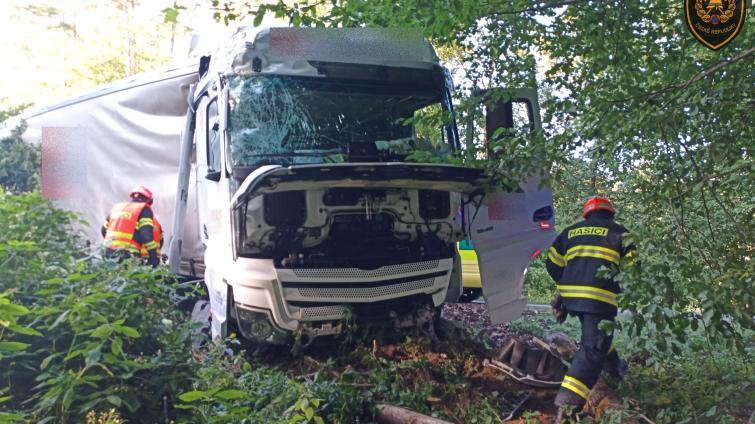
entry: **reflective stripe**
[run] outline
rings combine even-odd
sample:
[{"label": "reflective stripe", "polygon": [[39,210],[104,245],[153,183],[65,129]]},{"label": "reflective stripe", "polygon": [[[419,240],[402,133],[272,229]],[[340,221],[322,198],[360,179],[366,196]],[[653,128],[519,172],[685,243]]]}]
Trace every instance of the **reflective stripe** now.
[{"label": "reflective stripe", "polygon": [[139,249],[135,247],[130,243],[126,241],[114,240],[109,240],[105,243],[107,248],[115,249],[117,250],[118,248],[134,253],[139,253]]},{"label": "reflective stripe", "polygon": [[145,226],[154,226],[153,220],[150,218],[142,218],[137,221],[136,228],[137,230]]},{"label": "reflective stripe", "polygon": [[613,256],[619,257],[619,252],[613,249],[592,245],[577,245],[572,247],[567,250],[567,256],[571,252],[575,250],[582,249],[587,249],[600,251]]},{"label": "reflective stripe", "polygon": [[133,239],[133,235],[128,233],[117,231],[112,230],[108,230],[106,233],[106,238],[110,238],[111,234],[114,237],[129,240]]},{"label": "reflective stripe", "polygon": [[155,241],[151,241],[146,243],[142,246],[148,250],[152,250],[157,248],[158,246],[158,245]]},{"label": "reflective stripe", "polygon": [[620,255],[618,251],[611,249],[598,246],[586,245],[577,245],[567,250],[565,258],[567,262],[576,257],[592,257],[606,260],[615,264],[619,264]]},{"label": "reflective stripe", "polygon": [[577,379],[570,376],[566,375],[563,380],[561,386],[572,391],[582,397],[586,399],[588,398],[590,390],[586,385]]},{"label": "reflective stripe", "polygon": [[566,262],[563,256],[561,256],[553,246],[551,246],[548,253],[548,259],[556,265],[560,267],[564,267],[566,266]]},{"label": "reflective stripe", "polygon": [[583,298],[600,301],[618,307],[617,294],[600,288],[589,286],[563,285],[557,285],[557,289],[562,297],[573,298]]}]

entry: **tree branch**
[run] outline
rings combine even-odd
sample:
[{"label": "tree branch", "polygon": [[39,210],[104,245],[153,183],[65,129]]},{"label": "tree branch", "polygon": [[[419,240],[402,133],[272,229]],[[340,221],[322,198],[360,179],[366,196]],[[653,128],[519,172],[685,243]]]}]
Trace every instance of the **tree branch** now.
[{"label": "tree branch", "polygon": [[724,60],[717,63],[704,70],[685,82],[670,84],[663,88],[655,91],[627,98],[611,101],[611,103],[615,104],[644,98],[648,99],[667,92],[678,89],[685,89],[722,68],[732,64],[748,57],[755,53],[755,46],[730,59]]},{"label": "tree branch", "polygon": [[550,9],[582,3],[585,3],[589,0],[564,0],[545,4],[540,6],[536,6],[524,9],[514,11],[496,12],[490,16],[505,15],[512,15],[524,13],[528,12],[532,12]]},{"label": "tree branch", "polygon": [[731,59],[722,61],[708,68],[694,77],[689,80],[685,83],[681,84],[674,84],[667,86],[665,90],[679,88],[683,89],[688,87],[694,83],[704,78],[708,75],[720,69],[733,63],[743,59],[755,53],[755,47],[752,47]]}]

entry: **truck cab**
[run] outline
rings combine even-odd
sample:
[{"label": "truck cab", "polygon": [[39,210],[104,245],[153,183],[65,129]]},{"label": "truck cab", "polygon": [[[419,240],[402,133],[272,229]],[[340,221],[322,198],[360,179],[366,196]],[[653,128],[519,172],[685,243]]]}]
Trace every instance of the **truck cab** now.
[{"label": "truck cab", "polygon": [[209,294],[213,337],[223,337],[232,321],[245,338],[258,342],[285,343],[294,334],[305,344],[319,336],[343,333],[351,323],[371,322],[395,326],[422,325],[431,322],[434,310],[445,302],[457,300],[461,293],[461,262],[456,243],[474,239],[486,295],[493,300],[491,315],[500,320],[518,316],[523,306],[521,283],[533,252],[546,246],[553,236],[532,219],[536,211],[551,206],[550,192],[530,182],[514,192],[486,193],[480,189],[486,178],[479,169],[435,163],[413,163],[409,157],[418,151],[441,160],[461,148],[451,100],[452,84],[431,46],[418,34],[382,29],[339,29],[275,28],[258,31],[242,27],[228,44],[201,62],[198,81],[190,97],[192,157],[181,158],[191,162],[196,187],[197,225],[204,250],[204,279]]}]

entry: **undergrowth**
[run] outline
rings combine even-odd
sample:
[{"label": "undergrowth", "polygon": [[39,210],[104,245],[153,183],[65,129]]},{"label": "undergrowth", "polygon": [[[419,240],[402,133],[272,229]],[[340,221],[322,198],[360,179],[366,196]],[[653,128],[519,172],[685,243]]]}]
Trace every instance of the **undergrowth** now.
[{"label": "undergrowth", "polygon": [[[707,351],[696,348],[687,348],[680,355],[638,354],[632,357],[630,371],[621,388],[621,392],[626,398],[635,400],[637,405],[658,423],[746,423],[755,411],[755,366],[753,362],[755,350],[755,332],[747,331],[749,347],[743,352],[718,346]],[[689,344],[706,343],[702,333],[689,333]]]},{"label": "undergrowth", "polygon": [[[112,264],[87,259],[70,225],[77,217],[54,208],[37,194],[15,195],[0,194],[0,423],[25,422],[43,423],[198,422],[343,423],[374,422],[377,404],[388,403],[456,422],[473,423],[499,423],[501,404],[508,394],[483,390],[470,379],[481,369],[479,350],[462,331],[439,343],[423,337],[410,337],[400,344],[382,346],[356,343],[336,350],[332,343],[320,352],[304,352],[304,356],[247,357],[234,340],[192,349],[192,341],[201,336],[186,314],[176,307],[183,299],[176,291],[172,276],[134,263]],[[754,403],[753,332],[748,330],[747,351],[715,349],[702,330],[689,333],[686,349],[674,357],[646,345],[639,351],[635,341],[619,331],[615,341],[620,353],[643,351],[632,356],[630,372],[620,389],[632,407],[639,408],[659,423],[746,422]],[[543,329],[562,331],[577,340],[580,328],[575,318],[558,325],[546,314],[512,322],[512,331],[542,335]]]}]

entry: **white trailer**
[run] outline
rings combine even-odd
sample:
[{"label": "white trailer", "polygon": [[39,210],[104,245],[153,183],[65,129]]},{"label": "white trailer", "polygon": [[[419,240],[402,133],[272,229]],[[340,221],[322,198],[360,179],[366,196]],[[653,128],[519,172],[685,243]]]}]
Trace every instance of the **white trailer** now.
[{"label": "white trailer", "polygon": [[[531,259],[554,239],[552,197],[533,180],[513,192],[480,190],[484,176],[479,169],[405,161],[406,152],[419,147],[441,153],[461,148],[454,119],[422,119],[452,110],[450,79],[430,45],[418,34],[382,29],[309,29],[275,28],[258,31],[242,27],[224,47],[192,69],[174,69],[118,82],[87,95],[28,115],[25,139],[42,149],[42,193],[63,207],[80,213],[89,223],[81,227],[87,239],[99,244],[99,227],[111,204],[122,200],[134,184],[146,185],[155,193],[154,209],[165,230],[171,271],[204,279],[210,298],[213,336],[223,336],[233,322],[244,337],[255,341],[284,342],[294,332],[304,340],[343,331],[346,320],[371,320],[398,325],[424,323],[432,317],[432,309],[459,298],[461,286],[457,241],[471,237],[478,255],[483,290],[493,323],[516,319],[523,310],[522,282]],[[531,128],[541,127],[535,90],[520,90],[510,101],[525,103]],[[511,108],[498,101],[487,113],[487,133],[512,122]]]}]

